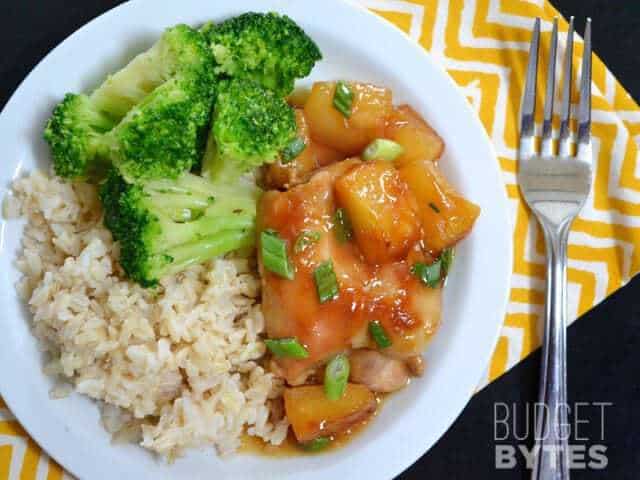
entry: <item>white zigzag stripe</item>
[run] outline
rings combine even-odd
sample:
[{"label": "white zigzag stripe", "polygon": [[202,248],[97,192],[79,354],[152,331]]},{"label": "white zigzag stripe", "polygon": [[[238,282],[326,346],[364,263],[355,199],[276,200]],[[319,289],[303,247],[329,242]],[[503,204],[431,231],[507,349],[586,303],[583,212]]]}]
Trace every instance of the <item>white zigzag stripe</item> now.
[{"label": "white zigzag stripe", "polygon": [[479,85],[479,80],[473,80],[466,85],[457,85],[467,99],[476,113],[479,113],[481,104],[482,96],[482,91]]},{"label": "white zigzag stripe", "polygon": [[511,229],[514,234],[515,234],[515,221],[517,217],[517,213],[519,208],[519,203],[517,199],[513,198],[509,198],[509,204],[508,202],[509,208],[508,206],[510,213],[509,217],[511,224]]},{"label": "white zigzag stripe", "polygon": [[624,121],[626,121],[632,123],[640,123],[640,110],[635,111],[621,110],[620,110],[615,112],[616,115]]},{"label": "white zigzag stripe", "polygon": [[420,38],[424,16],[424,7],[420,5],[415,4],[399,0],[358,0],[360,4],[366,7],[383,11],[395,11],[410,14],[412,18],[410,28],[409,35],[413,40],[418,41]]},{"label": "white zigzag stripe", "polygon": [[545,288],[545,281],[538,278],[520,274],[512,274],[512,288],[524,288],[536,290],[544,292]]},{"label": "white zigzag stripe", "polygon": [[621,273],[623,278],[628,278],[631,273],[631,259],[634,248],[634,244],[622,241],[621,239],[595,237],[587,233],[572,231],[569,238],[569,245],[580,245],[597,248],[606,248],[617,247],[622,249],[624,253],[622,257],[623,264]]},{"label": "white zigzag stripe", "polygon": [[[488,22],[501,24],[501,25],[519,28],[525,28],[529,29],[532,28],[533,20],[531,17],[513,15],[502,12],[500,6],[502,0],[490,0],[490,2],[487,17]],[[541,31],[551,30],[552,22],[546,21],[541,21]]]},{"label": "white zigzag stripe", "polygon": [[609,104],[613,105],[615,98],[615,92],[616,80],[612,73],[607,69],[605,69],[605,89],[604,96],[606,100],[607,100]]},{"label": "white zigzag stripe", "polygon": [[48,475],[49,467],[49,459],[47,455],[43,452],[42,452],[39,459],[37,468],[36,473],[36,480],[46,480]]},{"label": "white zigzag stripe", "polygon": [[544,256],[538,253],[536,249],[536,245],[538,238],[538,226],[536,218],[532,214],[528,220],[527,231],[525,237],[524,260],[531,263],[540,264],[545,264],[546,260]]},{"label": "white zigzag stripe", "polygon": [[[596,282],[595,289],[595,298],[597,303],[605,297],[609,275],[606,263],[601,261],[582,261],[571,259],[569,261],[569,267],[590,272],[594,274]],[[531,217],[527,234],[525,238],[525,260],[532,263],[545,264],[546,260],[544,256],[537,253],[534,245],[537,243],[538,229],[534,228],[536,224],[535,218]],[[569,295],[569,299],[578,300],[580,296]],[[589,245],[596,246],[593,241],[589,240]],[[577,315],[577,313],[568,318],[573,320]],[[574,309],[577,311],[577,305]]]},{"label": "white zigzag stripe", "polygon": [[[581,292],[582,288],[579,284],[568,282],[567,287],[567,320],[568,324],[573,323],[578,318],[579,314],[579,300],[581,297]],[[542,332],[542,328],[540,328],[538,334],[540,335]]]},{"label": "white zigzag stripe", "polygon": [[0,435],[0,445],[12,445],[12,455],[10,464],[10,468],[8,480],[19,480],[24,456],[26,452],[26,441],[24,438],[7,435]]},{"label": "white zigzag stripe", "polygon": [[[640,227],[640,217],[622,214],[616,210],[604,211],[595,209],[594,198],[594,193],[592,189],[581,214],[582,218],[599,221],[607,223],[620,224],[632,227]],[[615,164],[619,162],[612,161],[610,172],[609,187],[608,195],[626,201],[633,201],[630,197],[634,197],[639,194],[631,195],[626,194],[629,190],[617,187],[620,178],[620,174],[616,169]],[[626,141],[626,137],[624,143],[620,141],[620,134],[615,141],[612,156],[623,154]],[[594,136],[593,143],[594,159],[600,154],[600,142],[598,138]],[[626,129],[620,129],[625,133],[621,135],[625,137],[628,135]],[[623,194],[615,195],[611,194],[616,190]]]},{"label": "white zigzag stripe", "polygon": [[507,309],[507,314],[525,314],[542,315],[544,311],[544,307],[541,305],[537,305],[525,303],[514,302],[510,302]]},{"label": "white zigzag stripe", "polygon": [[[595,275],[595,303],[597,303],[606,297],[607,286],[609,278],[609,274],[606,263],[598,261],[581,261],[570,259],[568,264],[569,268],[572,268],[583,271],[587,271]],[[572,296],[570,291],[568,296],[570,304],[580,298],[580,296]],[[576,314],[569,318],[575,319]],[[571,289],[572,282],[568,282]]]},{"label": "white zigzag stripe", "polygon": [[508,342],[506,367],[507,371],[509,369],[520,361],[522,352],[524,334],[522,328],[507,326],[502,326],[501,334],[507,338]]},{"label": "white zigzag stripe", "polygon": [[[618,132],[615,138],[613,147],[612,156],[613,160],[611,164],[608,189],[610,194],[615,192],[617,198],[630,202],[640,202],[640,192],[639,192],[620,186],[621,166],[624,156],[629,138],[629,133],[624,124],[620,119],[613,114],[611,114],[606,117],[616,125]],[[599,121],[599,117],[595,117],[598,119],[593,121]]]},{"label": "white zigzag stripe", "polygon": [[499,78],[497,96],[495,103],[496,113],[494,123],[491,129],[492,133],[491,138],[493,144],[499,156],[515,158],[515,150],[506,146],[505,139],[505,133],[507,113],[509,106],[508,98],[509,94],[509,76],[511,72],[510,68],[490,63],[463,61],[444,58],[441,60],[446,70],[453,70],[477,72],[496,75]]},{"label": "white zigzag stripe", "polygon": [[432,13],[435,17],[432,45],[430,52],[434,59],[441,62],[445,59],[444,53],[446,46],[445,40],[446,38],[446,29],[448,20],[449,0],[442,0],[438,2],[437,11]]},{"label": "white zigzag stripe", "polygon": [[529,42],[524,42],[506,41],[489,38],[474,37],[472,31],[477,8],[477,3],[474,1],[465,1],[462,11],[461,24],[458,32],[460,44],[464,46],[475,48],[507,49],[528,51],[529,47]]}]

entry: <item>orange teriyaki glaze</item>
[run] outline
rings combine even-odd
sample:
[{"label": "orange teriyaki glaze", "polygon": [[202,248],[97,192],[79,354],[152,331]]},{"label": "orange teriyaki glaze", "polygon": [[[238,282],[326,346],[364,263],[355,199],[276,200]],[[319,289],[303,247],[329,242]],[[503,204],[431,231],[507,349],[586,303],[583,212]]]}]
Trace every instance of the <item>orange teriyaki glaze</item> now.
[{"label": "orange teriyaki glaze", "polygon": [[377,408],[374,413],[362,421],[354,425],[346,431],[330,436],[331,442],[323,449],[316,452],[311,452],[304,449],[302,445],[298,442],[292,430],[290,429],[283,443],[279,445],[273,445],[264,441],[260,437],[251,436],[245,433],[242,437],[239,453],[254,454],[273,457],[286,457],[324,453],[339,449],[351,441],[358,435],[364,431],[366,426],[375,418],[387,399],[392,394],[388,393],[376,393]]},{"label": "orange teriyaki glaze", "polygon": [[[258,215],[259,229],[275,229],[287,245],[287,251],[295,269],[295,279],[287,280],[265,270],[260,261],[263,287],[262,307],[268,338],[296,337],[310,351],[307,359],[276,359],[277,363],[288,383],[292,385],[302,384],[313,369],[337,353],[353,348],[372,346],[367,330],[369,322],[376,320],[380,321],[394,343],[385,351],[392,355],[405,356],[421,353],[439,323],[440,289],[425,288],[411,272],[409,263],[405,260],[379,265],[367,265],[354,240],[341,244],[334,232],[333,216],[337,207],[334,194],[335,179],[361,163],[355,159],[350,159],[317,171],[309,181],[286,192],[268,191],[261,199]],[[319,303],[313,273],[318,264],[331,259],[337,278],[340,292],[336,298],[323,304]],[[293,251],[296,240],[305,229],[321,233],[320,240],[297,252]]]}]

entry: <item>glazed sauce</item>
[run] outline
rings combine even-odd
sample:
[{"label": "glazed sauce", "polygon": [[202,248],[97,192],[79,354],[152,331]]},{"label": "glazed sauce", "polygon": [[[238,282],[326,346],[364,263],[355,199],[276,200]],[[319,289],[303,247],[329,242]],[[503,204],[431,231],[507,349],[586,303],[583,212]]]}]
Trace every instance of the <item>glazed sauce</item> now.
[{"label": "glazed sauce", "polygon": [[366,426],[375,418],[390,394],[376,394],[377,407],[375,412],[365,420],[356,424],[346,431],[332,436],[332,440],[324,449],[314,452],[305,451],[296,439],[290,428],[287,436],[281,445],[273,445],[257,437],[244,434],[242,438],[242,442],[238,453],[245,454],[249,454],[273,457],[286,457],[321,454],[334,451],[343,447],[364,431]]},{"label": "glazed sauce", "polygon": [[[438,326],[441,294],[440,289],[425,288],[411,272],[410,262],[405,259],[380,265],[368,264],[354,240],[341,243],[335,235],[334,217],[337,205],[334,193],[335,179],[361,163],[352,158],[317,171],[308,183],[296,187],[286,192],[266,192],[260,203],[258,219],[260,229],[274,229],[287,244],[288,255],[295,267],[295,280],[287,280],[262,269],[263,289],[262,308],[269,338],[295,337],[308,348],[309,357],[305,359],[282,359],[277,361],[289,384],[296,385],[304,382],[309,371],[336,353],[352,348],[374,347],[367,332],[368,323],[376,319],[382,324],[394,344],[386,351],[401,356],[420,354]],[[316,293],[314,270],[326,260],[331,260],[339,286],[339,295],[334,299],[321,304]],[[303,231],[320,232],[320,239],[300,250],[295,249],[296,240]]]}]

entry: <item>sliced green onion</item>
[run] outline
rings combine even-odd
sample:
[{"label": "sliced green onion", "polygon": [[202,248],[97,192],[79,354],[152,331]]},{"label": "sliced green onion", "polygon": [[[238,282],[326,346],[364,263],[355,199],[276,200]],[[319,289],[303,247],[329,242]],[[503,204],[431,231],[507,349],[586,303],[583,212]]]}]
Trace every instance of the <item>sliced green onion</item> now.
[{"label": "sliced green onion", "polygon": [[455,252],[453,248],[446,248],[442,253],[440,257],[445,275],[449,273],[453,263],[455,255]]},{"label": "sliced green onion", "polygon": [[433,203],[431,201],[428,205],[434,212],[439,213],[440,213],[440,209]]},{"label": "sliced green onion", "polygon": [[399,144],[391,140],[380,138],[376,139],[367,146],[363,152],[362,158],[366,161],[377,159],[388,161],[392,161],[404,153],[404,148]]},{"label": "sliced green onion", "polygon": [[291,280],[294,278],[294,271],[293,266],[289,260],[287,253],[285,241],[279,237],[278,232],[271,230],[265,230],[261,232],[260,238],[262,259],[264,267],[268,270],[284,278]]},{"label": "sliced green onion", "polygon": [[368,329],[371,336],[378,346],[383,349],[391,346],[392,342],[384,328],[378,320],[369,322]]},{"label": "sliced green onion", "polygon": [[422,283],[431,288],[437,288],[440,284],[442,272],[442,262],[440,258],[436,261],[429,265],[421,262],[415,263],[411,269],[412,273],[420,279]]},{"label": "sliced green onion", "polygon": [[353,232],[352,226],[346,210],[342,208],[338,208],[335,213],[333,218],[334,222],[334,231],[339,242],[344,243],[348,241],[352,238]]},{"label": "sliced green onion", "polygon": [[315,452],[320,451],[324,449],[330,445],[332,441],[330,437],[319,437],[315,439],[301,444],[300,443],[300,447],[305,451],[310,452]]},{"label": "sliced green onion", "polygon": [[343,354],[338,354],[328,363],[325,370],[324,385],[324,390],[326,397],[330,400],[338,400],[343,396],[347,385],[350,371],[350,365],[347,357]]},{"label": "sliced green onion", "polygon": [[306,247],[319,241],[321,237],[321,233],[317,231],[307,230],[303,230],[298,236],[294,244],[294,253],[298,254],[304,251]]},{"label": "sliced green onion", "polygon": [[317,292],[320,303],[325,303],[337,297],[339,293],[339,289],[336,275],[334,270],[332,261],[329,260],[322,263],[315,269],[313,274]]},{"label": "sliced green onion", "polygon": [[414,264],[411,269],[411,272],[420,279],[422,283],[432,288],[437,288],[441,282],[447,275],[453,263],[455,254],[453,248],[446,248],[441,254],[436,261],[428,265],[421,262]]},{"label": "sliced green onion", "polygon": [[333,106],[339,111],[348,119],[351,115],[352,106],[353,100],[353,93],[350,87],[346,82],[342,81],[338,81],[336,85],[333,101]]},{"label": "sliced green onion", "polygon": [[305,150],[306,146],[304,139],[297,137],[286,146],[281,153],[281,163],[285,164],[289,163],[301,154]]},{"label": "sliced green onion", "polygon": [[296,338],[265,339],[265,343],[267,347],[276,357],[285,358],[306,358],[310,355],[308,351]]}]

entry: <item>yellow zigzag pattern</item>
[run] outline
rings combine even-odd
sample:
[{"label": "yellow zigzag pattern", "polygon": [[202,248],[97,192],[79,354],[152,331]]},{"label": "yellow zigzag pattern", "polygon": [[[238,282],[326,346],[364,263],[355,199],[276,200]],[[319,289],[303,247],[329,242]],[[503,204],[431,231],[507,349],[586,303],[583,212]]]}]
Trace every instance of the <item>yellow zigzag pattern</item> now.
[{"label": "yellow zigzag pattern", "polygon": [[[359,0],[361,4],[398,26],[442,63],[475,108],[498,152],[498,161],[504,173],[505,187],[512,203],[514,246],[514,276],[509,305],[502,332],[483,384],[495,379],[540,345],[540,317],[544,303],[544,247],[540,231],[522,200],[515,180],[518,117],[533,17],[541,17],[543,21],[542,42],[548,47],[551,20],[560,14],[545,0]],[[595,54],[593,60],[593,128],[596,178],[592,197],[574,225],[569,250],[570,313],[574,319],[617,289],[640,270],[640,168],[637,142],[640,141],[640,109]],[[70,477],[42,452],[13,418],[0,397],[0,479],[37,479],[57,480]],[[582,52],[582,43],[577,39],[575,69]],[[561,24],[561,41],[566,39],[567,23],[563,20]]]}]

